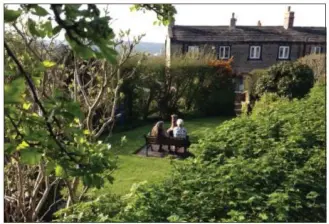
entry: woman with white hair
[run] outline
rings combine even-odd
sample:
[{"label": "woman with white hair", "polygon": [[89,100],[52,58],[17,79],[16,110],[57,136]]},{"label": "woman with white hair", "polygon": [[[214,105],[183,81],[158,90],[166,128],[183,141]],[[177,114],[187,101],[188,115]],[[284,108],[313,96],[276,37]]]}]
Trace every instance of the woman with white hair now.
[{"label": "woman with white hair", "polygon": [[183,127],[184,123],[185,122],[181,119],[177,119],[177,128],[176,126],[173,130],[173,134],[175,138],[186,138],[187,136],[187,130]]}]

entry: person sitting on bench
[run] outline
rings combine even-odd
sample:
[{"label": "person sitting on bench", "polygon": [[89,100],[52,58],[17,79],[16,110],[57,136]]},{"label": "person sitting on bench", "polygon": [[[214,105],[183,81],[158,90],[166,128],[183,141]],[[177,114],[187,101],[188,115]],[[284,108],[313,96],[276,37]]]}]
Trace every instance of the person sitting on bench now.
[{"label": "person sitting on bench", "polygon": [[173,136],[176,138],[186,138],[187,136],[187,130],[183,127],[184,123],[182,119],[178,119],[177,122],[177,128],[176,126],[173,130]]},{"label": "person sitting on bench", "polygon": [[171,116],[171,126],[167,131],[168,135],[172,137],[174,136],[173,133],[173,129],[177,126],[176,121],[177,123],[178,116],[174,114],[172,115]]},{"label": "person sitting on bench", "polygon": [[[168,138],[169,136],[167,132],[165,131],[164,126],[164,122],[162,121],[158,121],[160,122],[157,122],[153,128],[152,127],[151,134],[149,134],[153,137],[157,137],[159,139],[164,138]],[[159,152],[162,152],[163,150],[161,146],[162,145],[159,145],[160,149],[159,147]]]},{"label": "person sitting on bench", "polygon": [[157,122],[153,128],[152,127],[151,133],[150,135],[154,137],[159,137],[157,138],[161,137],[159,138],[164,137],[169,137],[167,133],[165,132],[164,127],[164,122],[162,121],[158,121],[160,122]]}]

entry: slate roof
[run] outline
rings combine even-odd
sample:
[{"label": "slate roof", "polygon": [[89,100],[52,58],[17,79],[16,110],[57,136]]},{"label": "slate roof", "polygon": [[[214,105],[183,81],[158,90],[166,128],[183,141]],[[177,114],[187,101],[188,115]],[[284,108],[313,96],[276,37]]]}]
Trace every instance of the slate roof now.
[{"label": "slate roof", "polygon": [[231,29],[227,26],[189,26],[173,25],[169,31],[170,37],[174,40],[188,42],[282,42],[280,41],[289,42],[311,42],[309,43],[321,42],[326,43],[326,27],[294,27],[290,29],[286,29],[282,26],[238,26],[237,25],[235,29]]}]

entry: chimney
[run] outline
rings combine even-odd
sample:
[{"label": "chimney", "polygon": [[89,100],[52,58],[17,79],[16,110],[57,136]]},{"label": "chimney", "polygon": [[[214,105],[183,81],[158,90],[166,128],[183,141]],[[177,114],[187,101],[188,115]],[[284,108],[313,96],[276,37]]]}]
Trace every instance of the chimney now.
[{"label": "chimney", "polygon": [[233,29],[236,27],[236,23],[237,19],[235,18],[234,17],[235,13],[232,13],[232,17],[230,21],[230,28]]},{"label": "chimney", "polygon": [[287,29],[291,28],[293,27],[294,19],[294,12],[290,11],[291,9],[290,5],[289,7],[288,5],[288,9],[286,13],[285,12],[284,23],[284,28]]},{"label": "chimney", "polygon": [[260,19],[257,24],[258,27],[261,27],[262,25]]}]

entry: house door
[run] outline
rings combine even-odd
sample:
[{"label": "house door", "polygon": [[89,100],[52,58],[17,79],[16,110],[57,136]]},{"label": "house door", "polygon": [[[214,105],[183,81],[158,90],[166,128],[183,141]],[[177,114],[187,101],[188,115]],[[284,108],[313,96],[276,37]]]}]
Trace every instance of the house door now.
[{"label": "house door", "polygon": [[244,84],[243,77],[238,77],[237,79],[236,77],[235,84],[235,91],[236,93],[240,93],[244,92]]}]

